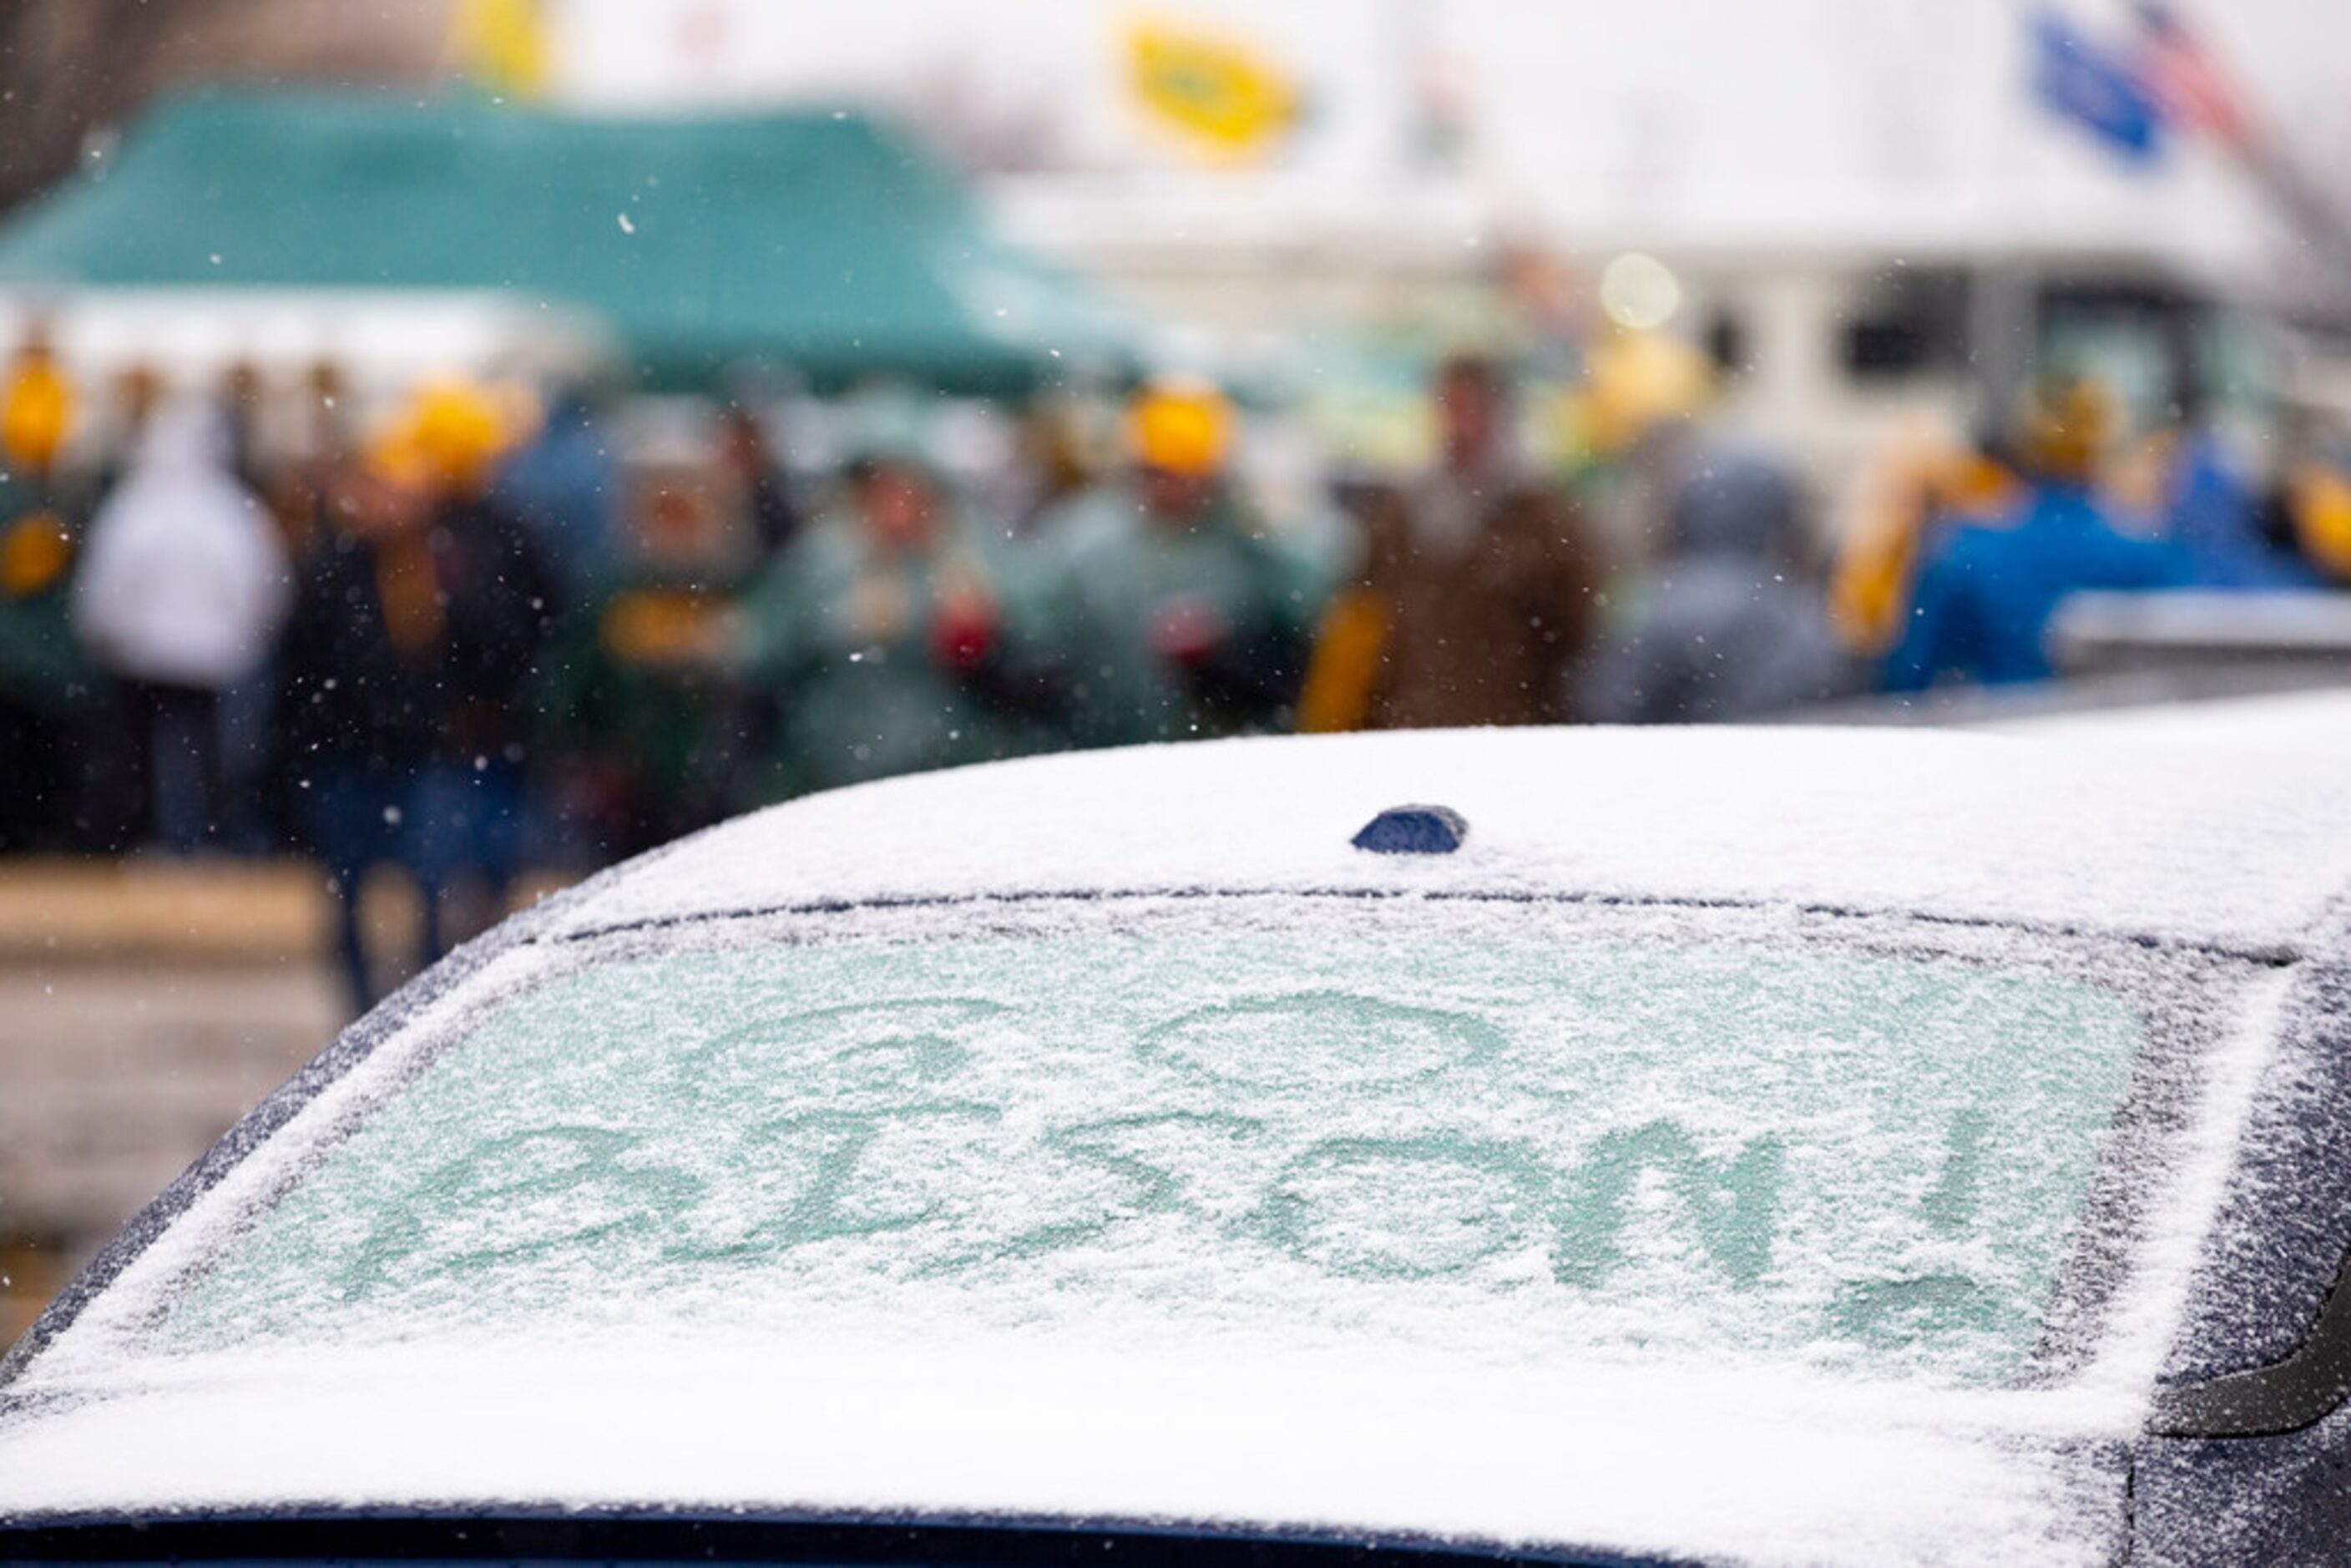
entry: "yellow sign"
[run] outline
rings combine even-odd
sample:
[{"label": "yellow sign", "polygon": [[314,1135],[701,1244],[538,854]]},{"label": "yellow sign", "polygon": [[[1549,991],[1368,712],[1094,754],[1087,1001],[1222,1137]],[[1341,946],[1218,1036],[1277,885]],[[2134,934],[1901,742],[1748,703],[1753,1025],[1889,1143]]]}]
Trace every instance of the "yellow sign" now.
[{"label": "yellow sign", "polygon": [[1279,62],[1248,42],[1206,30],[1189,21],[1155,18],[1131,22],[1126,34],[1127,78],[1136,102],[1151,123],[1175,133],[1198,152],[1222,161],[1239,161],[1264,156],[1286,138],[1300,118],[1300,93],[1290,73]]},{"label": "yellow sign", "polygon": [[453,52],[466,75],[484,89],[525,99],[538,98],[547,89],[549,73],[549,29],[541,0],[459,0],[450,12]]}]

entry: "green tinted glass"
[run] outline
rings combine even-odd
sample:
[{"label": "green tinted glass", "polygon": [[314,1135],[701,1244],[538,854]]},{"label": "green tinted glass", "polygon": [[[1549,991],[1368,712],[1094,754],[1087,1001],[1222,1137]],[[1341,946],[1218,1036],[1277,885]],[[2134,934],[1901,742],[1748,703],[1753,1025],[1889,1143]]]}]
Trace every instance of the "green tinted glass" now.
[{"label": "green tinted glass", "polygon": [[1317,910],[1310,917],[1179,916],[939,939],[803,942],[607,960],[514,998],[458,1038],[248,1228],[179,1305],[166,1331],[183,1343],[645,1321],[778,1332],[835,1323],[1230,1333],[1281,1345],[1396,1337],[1507,1357],[1626,1353],[1753,1355],[1980,1384],[2010,1378],[2032,1347],[2141,1040],[2140,1014],[2116,992],[2070,973],[1815,946],[1610,939],[1489,909]]}]

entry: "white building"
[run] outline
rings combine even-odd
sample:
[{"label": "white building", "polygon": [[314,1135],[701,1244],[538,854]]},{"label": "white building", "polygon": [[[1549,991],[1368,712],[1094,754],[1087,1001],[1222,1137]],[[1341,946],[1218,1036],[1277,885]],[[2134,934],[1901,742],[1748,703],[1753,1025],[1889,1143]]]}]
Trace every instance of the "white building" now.
[{"label": "white building", "polygon": [[[853,7],[750,0],[552,0],[558,94],[575,106],[620,111],[780,102],[877,104],[896,110],[978,171],[1009,232],[1235,345],[1378,313],[1415,287],[1479,277],[1499,246],[1539,246],[1589,279],[1625,251],[1660,257],[1679,286],[1675,327],[1734,340],[1749,371],[1734,395],[1745,418],[1836,468],[1904,407],[1953,413],[2015,378],[2053,333],[2123,381],[2143,404],[2169,398],[2164,344],[2130,327],[2198,297],[2254,301],[2291,285],[2306,246],[2231,158],[2189,136],[2136,164],[2034,98],[2033,5],[2001,0],[1292,0],[1272,6],[1226,0],[1028,0],[981,6],[951,0],[866,0]],[[2190,16],[2306,166],[2351,141],[2339,62],[2351,57],[2351,8],[2329,0],[2228,0]],[[1231,40],[1295,87],[1302,112],[1255,156],[1218,157],[1158,126],[1133,88],[1134,30],[1153,26]],[[2087,36],[2117,47],[2134,33],[2126,0],[2055,0]],[[2248,362],[2241,340],[2207,364]],[[2203,319],[2165,332],[2216,339]]]}]

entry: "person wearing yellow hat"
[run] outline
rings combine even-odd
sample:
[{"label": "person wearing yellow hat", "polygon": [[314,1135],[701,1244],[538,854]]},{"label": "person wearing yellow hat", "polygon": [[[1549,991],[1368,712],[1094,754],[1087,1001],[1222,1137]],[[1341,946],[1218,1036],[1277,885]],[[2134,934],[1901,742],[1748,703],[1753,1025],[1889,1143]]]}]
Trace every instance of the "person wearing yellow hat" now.
[{"label": "person wearing yellow hat", "polygon": [[78,739],[90,716],[88,695],[98,674],[71,632],[68,595],[77,552],[73,528],[57,494],[56,469],[74,419],[74,392],[37,328],[29,337],[0,392],[0,852],[78,848],[75,821],[82,792],[78,758],[97,751]]},{"label": "person wearing yellow hat", "polygon": [[0,387],[0,603],[26,601],[62,582],[73,559],[73,532],[60,491],[58,468],[63,447],[72,430],[77,407],[74,391],[50,349],[46,329],[36,324]]},{"label": "person wearing yellow hat", "polygon": [[354,1006],[364,1008],[379,990],[356,917],[360,883],[371,865],[397,862],[414,878],[423,900],[423,960],[443,950],[442,894],[472,878],[489,903],[501,902],[518,863],[527,748],[537,736],[530,686],[559,601],[555,579],[525,529],[479,486],[488,474],[477,423],[425,417],[421,401],[377,431],[360,455],[338,465],[326,484],[330,535],[316,542],[298,572],[294,604],[279,649],[279,743],[284,747],[312,850],[326,864],[340,908],[337,936]]},{"label": "person wearing yellow hat", "polygon": [[1286,727],[1290,719],[1311,626],[1324,593],[1310,563],[1272,531],[1233,486],[1230,471],[1238,435],[1238,413],[1219,388],[1198,378],[1170,376],[1146,382],[1130,401],[1123,423],[1127,461],[1121,476],[1045,515],[1037,528],[1043,563],[1042,600],[1074,706],[1070,726],[1080,743],[1116,743]]},{"label": "person wearing yellow hat", "polygon": [[46,329],[37,324],[29,332],[7,374],[5,388],[0,388],[0,455],[15,476],[47,482],[53,480],[67,441],[72,431],[78,406],[73,387],[51,348]]},{"label": "person wearing yellow hat", "polygon": [[1491,358],[1463,353],[1440,364],[1431,388],[1441,436],[1437,464],[1407,486],[1374,491],[1364,505],[1365,551],[1356,580],[1335,601],[1323,628],[1301,706],[1301,727],[1314,730],[1556,722],[1573,717],[1569,674],[1597,629],[1593,597],[1604,580],[1597,546],[1571,504],[1525,465],[1515,439],[1513,391],[1506,368]]},{"label": "person wearing yellow hat", "polygon": [[2036,383],[2021,402],[2016,418],[2016,449],[2027,492],[2018,513],[1999,526],[1959,526],[1945,536],[1920,571],[1902,636],[1888,657],[1884,681],[1892,691],[1916,691],[1946,680],[2007,685],[2044,679],[2053,673],[2044,643],[2049,623],[2062,600],[2074,591],[2148,590],[2183,585],[2191,576],[2187,557],[2169,544],[2129,536],[2116,529],[2092,487],[2100,465],[2119,427],[2113,394],[2098,383],[2077,378],[2048,377]]},{"label": "person wearing yellow hat", "polygon": [[398,436],[412,445],[439,487],[460,493],[476,493],[486,485],[498,457],[508,444],[507,413],[492,392],[469,381],[455,378],[429,382],[416,388],[396,427]]},{"label": "person wearing yellow hat", "polygon": [[1129,450],[1135,465],[1148,484],[1173,500],[1172,511],[1198,510],[1225,471],[1233,445],[1235,417],[1230,402],[1213,383],[1186,377],[1167,377],[1144,387],[1129,406],[1126,427]]},{"label": "person wearing yellow hat", "polygon": [[[432,552],[434,502],[427,462],[397,426],[387,426],[354,452],[340,455],[322,472],[323,527],[298,568],[293,604],[277,652],[278,706],[273,727],[289,784],[295,822],[308,850],[321,862],[336,901],[335,942],[353,1013],[365,1010],[381,993],[364,942],[359,905],[363,879],[376,865],[409,865],[422,779],[436,755],[444,708],[440,686],[448,661],[448,623]],[[441,950],[439,889],[428,880],[423,884],[423,954]]]},{"label": "person wearing yellow hat", "polygon": [[98,674],[71,631],[69,593],[76,545],[57,512],[41,506],[24,509],[0,505],[0,852],[84,848],[74,826],[83,769],[79,761],[101,749],[80,745],[76,738],[90,716],[89,696]]}]

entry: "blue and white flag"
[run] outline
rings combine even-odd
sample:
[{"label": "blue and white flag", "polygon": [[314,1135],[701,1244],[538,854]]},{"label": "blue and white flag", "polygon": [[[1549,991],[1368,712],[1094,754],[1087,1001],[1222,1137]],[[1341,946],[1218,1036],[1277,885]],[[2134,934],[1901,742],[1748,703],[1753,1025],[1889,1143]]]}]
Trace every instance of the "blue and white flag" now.
[{"label": "blue and white flag", "polygon": [[2034,94],[2053,113],[2089,132],[2125,160],[2144,164],[2158,160],[2165,150],[2165,119],[2162,107],[2147,89],[2135,61],[2087,37],[2058,11],[2045,9],[2030,18],[2032,44]]}]

